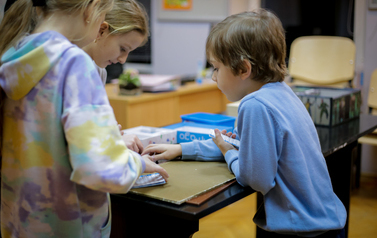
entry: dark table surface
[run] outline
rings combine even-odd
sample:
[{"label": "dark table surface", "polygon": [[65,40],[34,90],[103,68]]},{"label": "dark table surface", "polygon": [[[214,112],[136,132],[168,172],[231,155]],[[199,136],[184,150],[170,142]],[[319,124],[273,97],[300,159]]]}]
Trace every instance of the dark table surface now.
[{"label": "dark table surface", "polygon": [[351,143],[356,141],[359,138],[374,131],[377,127],[377,116],[366,114],[361,114],[360,117],[334,127],[322,127],[318,126],[316,127],[318,134],[321,146],[322,152],[325,157],[329,155]]},{"label": "dark table surface", "polygon": [[[230,187],[199,206],[183,203],[185,204],[178,205],[130,193],[123,195],[112,195],[115,196],[120,196],[124,198],[126,203],[131,202],[136,206],[142,206],[147,210],[187,220],[197,220],[241,199],[255,192],[249,187],[245,188],[236,183],[230,186]],[[347,145],[356,141],[358,138],[371,132],[377,128],[377,116],[365,115],[361,115],[360,118],[354,119],[350,121],[331,128],[327,127],[317,127],[318,132],[323,154],[325,157],[343,148]]]}]

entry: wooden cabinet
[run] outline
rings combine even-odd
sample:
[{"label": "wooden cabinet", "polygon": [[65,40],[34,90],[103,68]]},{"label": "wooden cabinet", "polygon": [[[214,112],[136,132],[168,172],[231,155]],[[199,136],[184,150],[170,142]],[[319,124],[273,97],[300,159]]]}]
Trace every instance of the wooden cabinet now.
[{"label": "wooden cabinet", "polygon": [[226,111],[226,104],[229,102],[219,89],[215,83],[204,83],[200,85],[193,83],[188,83],[175,91],[158,93],[146,93],[136,96],[128,96],[118,95],[119,91],[117,84],[108,84],[105,86],[110,103],[113,108],[116,119],[121,126],[125,129],[142,125],[145,126],[160,127],[181,122],[180,115],[198,112],[219,113]]}]

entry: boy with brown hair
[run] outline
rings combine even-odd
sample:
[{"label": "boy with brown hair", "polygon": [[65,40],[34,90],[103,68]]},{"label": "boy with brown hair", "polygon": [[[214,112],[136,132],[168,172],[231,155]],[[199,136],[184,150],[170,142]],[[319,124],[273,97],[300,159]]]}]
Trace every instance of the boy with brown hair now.
[{"label": "boy with brown hair", "polygon": [[[234,173],[238,182],[244,186],[249,186],[263,195],[263,204],[256,213],[254,221],[261,229],[274,233],[267,233],[262,237],[341,237],[347,216],[345,208],[333,190],[326,163],[322,153],[316,129],[311,118],[303,104],[287,84],[282,81],[286,73],[285,56],[286,49],[284,29],[279,19],[271,12],[262,9],[254,12],[246,12],[230,16],[215,26],[211,31],[207,39],[206,50],[207,57],[214,68],[213,79],[230,101],[242,100],[239,106],[237,128],[232,132],[240,142],[239,150],[224,141],[219,130],[215,130],[216,137],[210,140],[170,145],[150,145],[144,151],[145,155],[157,153],[153,160],[170,159],[182,155],[182,160],[196,160],[207,161],[226,160],[230,171]],[[232,133],[226,133],[229,137]]]}]

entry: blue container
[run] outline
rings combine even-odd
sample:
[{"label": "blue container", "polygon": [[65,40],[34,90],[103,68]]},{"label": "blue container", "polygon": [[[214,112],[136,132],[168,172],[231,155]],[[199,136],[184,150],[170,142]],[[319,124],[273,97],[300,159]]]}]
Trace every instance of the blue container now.
[{"label": "blue container", "polygon": [[231,127],[232,132],[233,131],[235,123],[236,117],[218,114],[208,113],[198,112],[200,113],[197,113],[181,115],[182,122],[192,122],[205,124],[212,125]]},{"label": "blue container", "polygon": [[[165,128],[172,129],[177,131],[177,137],[176,135],[177,143],[190,142],[196,140],[206,140],[211,138],[209,135],[209,130],[212,129],[219,129],[220,131],[225,129],[227,131],[232,131],[232,127],[213,125],[196,123],[192,122],[183,122],[163,127]],[[198,128],[198,130],[193,129],[191,128]]]}]

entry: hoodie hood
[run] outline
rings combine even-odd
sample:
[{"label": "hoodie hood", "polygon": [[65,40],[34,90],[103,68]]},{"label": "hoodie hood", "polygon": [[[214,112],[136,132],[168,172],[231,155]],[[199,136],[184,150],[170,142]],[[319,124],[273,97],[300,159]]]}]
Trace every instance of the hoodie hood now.
[{"label": "hoodie hood", "polygon": [[26,96],[30,91],[47,73],[56,63],[60,59],[62,54],[68,49],[73,46],[64,36],[59,33],[51,31],[26,36],[20,41],[17,46],[9,49],[1,58],[0,77],[0,84],[8,98],[15,100],[18,100]]}]

